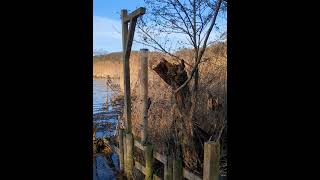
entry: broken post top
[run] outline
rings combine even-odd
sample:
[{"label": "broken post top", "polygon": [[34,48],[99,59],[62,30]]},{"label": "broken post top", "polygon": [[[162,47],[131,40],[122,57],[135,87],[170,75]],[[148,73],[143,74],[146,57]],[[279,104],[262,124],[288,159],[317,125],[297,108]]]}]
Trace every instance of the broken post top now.
[{"label": "broken post top", "polygon": [[128,15],[127,16],[127,11],[126,9],[122,9],[121,12],[122,20],[124,23],[129,22],[132,18],[136,18],[141,15],[145,14],[146,9],[143,7],[141,7],[137,9]]}]

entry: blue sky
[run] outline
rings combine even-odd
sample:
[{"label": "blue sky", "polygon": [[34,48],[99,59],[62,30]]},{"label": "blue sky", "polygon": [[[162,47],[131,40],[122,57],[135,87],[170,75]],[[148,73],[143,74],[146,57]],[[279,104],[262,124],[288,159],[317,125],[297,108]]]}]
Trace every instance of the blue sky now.
[{"label": "blue sky", "polygon": [[[143,0],[93,0],[93,49],[104,50],[111,52],[120,51],[122,50],[121,29],[120,13],[121,9],[127,9],[129,13],[139,7],[143,6],[144,3]],[[134,43],[132,47],[133,50],[139,50],[142,46]]]},{"label": "blue sky", "polygon": [[[122,51],[121,27],[120,13],[121,9],[127,9],[129,13],[138,8],[144,6],[143,0],[93,0],[93,47],[94,51],[104,51],[111,52]],[[138,50],[141,48],[146,48],[140,44],[133,42],[132,50]]]}]

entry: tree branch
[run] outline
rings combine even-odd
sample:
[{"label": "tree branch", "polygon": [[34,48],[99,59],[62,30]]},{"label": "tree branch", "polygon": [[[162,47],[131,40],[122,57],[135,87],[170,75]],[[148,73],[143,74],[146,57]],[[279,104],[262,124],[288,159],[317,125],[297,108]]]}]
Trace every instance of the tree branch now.
[{"label": "tree branch", "polygon": [[[196,24],[196,0],[193,0],[193,5],[192,3],[193,9],[193,24],[194,22],[193,29],[193,35],[194,41],[195,47],[194,45],[196,53],[196,57],[197,57],[199,45],[198,47],[197,43],[197,39]],[[190,0],[189,2],[191,3]]]},{"label": "tree branch", "polygon": [[[192,37],[187,27],[186,26],[187,29],[182,28],[184,27],[179,26],[174,22],[173,22],[167,18],[161,15],[158,15],[167,21],[172,22],[170,23],[174,25],[174,28],[180,29],[182,31],[190,37]],[[164,27],[169,28],[171,27],[167,27],[164,25],[162,25]],[[185,24],[184,20],[182,19],[183,23]],[[181,16],[179,17],[182,18]]]},{"label": "tree branch", "polygon": [[179,0],[176,0],[180,6],[182,11],[183,11],[191,26],[193,29],[193,25],[187,12],[186,11],[185,7],[183,6]]},{"label": "tree branch", "polygon": [[[183,23],[185,26],[187,30],[187,33],[191,40],[194,46],[196,45],[194,40],[193,39],[191,34],[189,30],[189,28],[186,23],[184,19],[177,8],[176,9],[176,5],[171,1],[170,1],[172,5],[183,22]],[[189,17],[187,15],[185,16]],[[190,22],[190,20],[188,17],[189,20]],[[192,24],[191,25],[192,27]]]},{"label": "tree branch", "polygon": [[199,57],[198,56],[195,65],[192,70],[190,76],[179,88],[175,90],[175,94],[176,93],[178,92],[188,84],[192,78],[197,68],[204,53],[207,45],[207,41],[209,37],[214,25],[215,25],[216,18],[218,14],[222,0],[218,0],[215,12],[210,26],[207,32],[203,46],[200,52]]},{"label": "tree branch", "polygon": [[[173,54],[168,51],[163,47],[159,44],[161,43],[159,43],[146,32],[140,27],[138,28],[153,41],[159,48],[158,48],[147,43],[145,43],[138,41],[135,40],[135,42],[139,42],[138,43],[152,47],[165,53],[181,61],[182,59],[183,61],[183,59]],[[191,67],[192,67],[189,63],[185,62],[185,64]]]},{"label": "tree branch", "polygon": [[218,13],[219,12],[222,1],[223,0],[218,0],[215,12],[210,26],[207,32],[204,43],[199,55],[199,59],[201,59],[206,49],[208,39],[210,35],[214,25],[215,25],[216,20]]}]

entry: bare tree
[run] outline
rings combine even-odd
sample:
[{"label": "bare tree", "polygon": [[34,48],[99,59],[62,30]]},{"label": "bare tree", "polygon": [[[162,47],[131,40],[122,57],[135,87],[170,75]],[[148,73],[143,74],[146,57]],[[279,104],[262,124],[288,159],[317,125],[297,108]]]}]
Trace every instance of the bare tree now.
[{"label": "bare tree", "polygon": [[201,60],[209,43],[208,41],[214,26],[218,27],[216,22],[218,18],[219,13],[226,12],[227,2],[226,0],[145,0],[147,8],[147,14],[139,20],[138,27],[138,35],[139,39],[134,40],[137,42],[152,47],[169,55],[180,61],[182,58],[175,54],[174,51],[182,48],[191,47],[193,51],[193,62],[185,62],[185,64],[191,67],[191,71],[189,77],[180,87],[175,90],[175,93],[179,91],[190,82],[190,80],[194,77],[193,96],[195,99],[198,86],[199,75],[198,66],[202,61]]},{"label": "bare tree", "polygon": [[[194,134],[194,126],[193,124],[195,107],[197,103],[197,96],[199,76],[199,71],[198,67],[201,62],[204,62],[203,57],[207,47],[210,43],[210,36],[214,29],[218,30],[217,20],[225,20],[219,17],[222,13],[226,12],[227,1],[223,0],[145,0],[147,12],[139,21],[137,25],[138,29],[138,39],[134,41],[152,47],[157,50],[165,53],[171,56],[181,64],[174,65],[163,59],[154,69],[163,80],[174,89],[175,101],[172,109],[173,113],[173,128],[175,131],[173,140],[174,152],[175,156],[183,156],[185,165],[192,169],[199,166],[199,156],[197,148],[196,140]],[[192,49],[192,61],[187,62],[175,52],[183,48],[188,48]],[[188,83],[194,78],[194,83],[191,93],[189,90]],[[184,64],[188,65],[191,70],[188,76]],[[226,37],[224,31],[220,37]]]}]

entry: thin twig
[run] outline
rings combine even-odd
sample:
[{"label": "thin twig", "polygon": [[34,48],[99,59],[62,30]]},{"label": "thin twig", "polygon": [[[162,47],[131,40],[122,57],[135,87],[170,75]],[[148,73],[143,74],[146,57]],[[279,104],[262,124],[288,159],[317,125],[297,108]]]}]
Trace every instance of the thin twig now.
[{"label": "thin twig", "polygon": [[212,22],[208,31],[206,35],[206,37],[202,48],[200,52],[199,57],[197,57],[197,59],[196,63],[191,72],[190,76],[179,88],[175,90],[175,93],[179,92],[182,88],[183,88],[189,83],[198,67],[198,66],[203,55],[206,49],[208,39],[211,32],[215,23],[220,7],[222,0],[218,0],[218,4],[214,15],[212,21]]},{"label": "thin twig", "polygon": [[[163,47],[162,46],[161,44],[157,42],[154,38],[152,38],[150,34],[148,34],[145,30],[140,27],[138,28],[153,41],[159,48],[155,48],[177,59],[181,61],[182,59],[183,61],[183,59],[169,52]],[[189,63],[185,62],[185,64],[191,67],[192,67]],[[140,43],[142,42],[137,41],[136,42]],[[143,44],[145,45],[149,44],[147,43]]]}]

